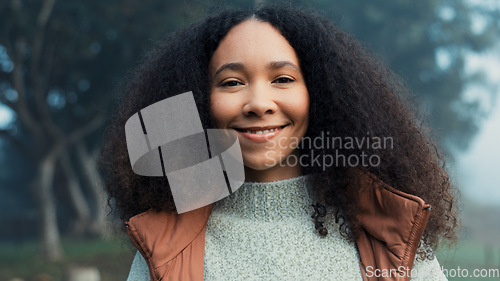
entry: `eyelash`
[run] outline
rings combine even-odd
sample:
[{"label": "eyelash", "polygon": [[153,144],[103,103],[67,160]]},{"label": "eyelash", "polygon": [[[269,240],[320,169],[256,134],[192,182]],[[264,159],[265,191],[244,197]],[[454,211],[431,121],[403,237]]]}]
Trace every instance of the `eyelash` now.
[{"label": "eyelash", "polygon": [[[234,87],[239,85],[243,85],[244,84],[239,81],[235,80],[230,80],[225,82],[224,82],[220,84],[220,87]],[[228,85],[231,83],[239,83],[236,85]]]},{"label": "eyelash", "polygon": [[[278,83],[283,84],[288,83],[295,82],[295,80],[289,77],[279,77],[272,82],[274,83]],[[276,82],[280,80],[281,80],[281,82]],[[286,80],[286,82],[284,81],[282,80]]]},{"label": "eyelash", "polygon": [[[234,86],[245,85],[241,82],[236,80],[230,80],[220,84],[220,87],[236,87]],[[274,83],[283,84],[295,82],[295,80],[291,78],[287,77],[279,77],[272,81],[272,83]]]}]

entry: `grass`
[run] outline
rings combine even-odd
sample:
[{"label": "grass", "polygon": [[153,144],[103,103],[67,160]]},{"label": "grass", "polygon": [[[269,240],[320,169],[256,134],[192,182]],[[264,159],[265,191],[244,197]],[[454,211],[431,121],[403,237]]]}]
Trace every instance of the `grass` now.
[{"label": "grass", "polygon": [[132,249],[127,240],[119,238],[107,240],[87,239],[72,239],[68,238],[63,240],[63,245],[65,256],[63,260],[56,262],[44,261],[39,255],[39,249],[37,241],[31,241],[23,243],[0,243],[0,280],[5,281],[9,281],[15,278],[25,281],[63,281],[65,272],[72,266],[89,266],[96,267],[99,271],[101,276],[101,280],[112,281],[121,281],[126,280],[135,251]]},{"label": "grass", "polygon": [[[480,281],[500,280],[498,276],[500,269],[500,247],[498,244],[495,246],[487,245],[477,241],[463,240],[458,243],[457,248],[449,249],[441,249],[437,251],[436,255],[441,266],[448,271],[448,280],[453,281],[482,280]],[[471,277],[476,269],[482,270],[486,275],[490,269],[490,277]],[[498,277],[492,277],[494,273]],[[463,276],[468,273],[468,277]],[[462,277],[458,276],[459,272]]]}]

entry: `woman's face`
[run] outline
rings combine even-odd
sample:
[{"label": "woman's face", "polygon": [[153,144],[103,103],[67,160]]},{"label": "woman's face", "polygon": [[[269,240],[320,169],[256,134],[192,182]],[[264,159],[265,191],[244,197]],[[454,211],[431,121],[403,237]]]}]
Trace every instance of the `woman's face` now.
[{"label": "woman's face", "polygon": [[302,167],[295,161],[283,161],[291,154],[299,155],[295,147],[306,132],[308,124],[309,96],[296,53],[285,38],[271,24],[254,20],[248,20],[231,29],[221,42],[210,61],[209,72],[211,80],[211,91],[210,102],[211,114],[217,128],[237,130],[245,166],[246,181],[272,181],[300,176]]}]

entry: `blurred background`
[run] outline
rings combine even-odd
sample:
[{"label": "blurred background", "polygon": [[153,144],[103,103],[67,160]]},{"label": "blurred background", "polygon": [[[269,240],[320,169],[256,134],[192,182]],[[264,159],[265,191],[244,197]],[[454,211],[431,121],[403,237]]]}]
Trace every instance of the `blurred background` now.
[{"label": "blurred background", "polygon": [[[65,1],[47,0],[0,0],[0,280],[12,281],[31,280],[74,280],[69,277],[82,271],[91,276],[100,276],[100,280],[125,280],[135,251],[116,223],[109,216],[97,161],[105,128],[121,96],[119,85],[145,52],[151,48],[156,40],[212,12],[226,8],[249,7],[272,1],[231,0],[212,1],[108,0]],[[500,32],[500,0],[349,0],[311,0],[307,1],[273,1],[279,5],[305,8],[317,11],[354,35],[378,57],[400,75],[414,93],[423,117],[434,130],[436,138],[447,157],[447,164],[455,185],[460,189],[463,226],[459,243],[453,247],[442,247],[436,254],[451,280],[476,280],[472,278],[452,278],[452,268],[457,276],[466,269],[500,269],[500,145]],[[479,278],[483,280],[500,280],[500,278]]]}]

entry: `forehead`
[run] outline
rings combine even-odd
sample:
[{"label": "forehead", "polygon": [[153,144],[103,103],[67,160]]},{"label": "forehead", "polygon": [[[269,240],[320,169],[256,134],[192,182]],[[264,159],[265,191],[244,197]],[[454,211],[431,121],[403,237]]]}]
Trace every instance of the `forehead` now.
[{"label": "forehead", "polygon": [[289,61],[297,65],[299,65],[297,56],[293,48],[279,31],[269,23],[252,19],[243,22],[232,28],[220,43],[210,61],[210,69],[211,73],[221,65],[232,62],[253,63],[257,63],[261,62],[266,63],[273,61]]}]

